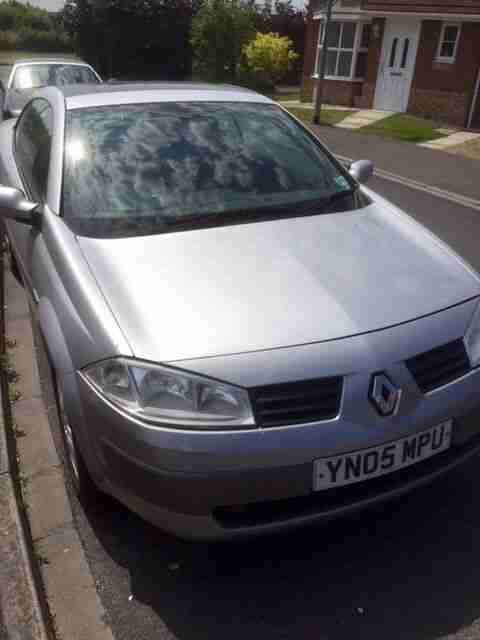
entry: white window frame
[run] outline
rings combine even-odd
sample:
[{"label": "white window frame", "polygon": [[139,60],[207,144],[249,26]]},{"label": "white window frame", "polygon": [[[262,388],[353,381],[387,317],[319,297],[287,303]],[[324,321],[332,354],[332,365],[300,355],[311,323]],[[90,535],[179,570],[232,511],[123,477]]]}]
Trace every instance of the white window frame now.
[{"label": "white window frame", "polygon": [[[455,62],[459,43],[461,34],[462,23],[456,22],[443,22],[440,36],[437,48],[436,56],[435,60],[438,62],[452,64]],[[442,56],[441,53],[442,44],[445,42],[445,30],[449,27],[455,27],[458,29],[457,33],[457,37],[454,46],[453,56]]]},{"label": "white window frame", "polygon": [[[343,51],[348,52],[352,52],[352,59],[349,76],[325,75],[325,79],[352,82],[364,82],[364,77],[354,77],[357,61],[358,53],[367,53],[368,47],[361,47],[361,42],[363,31],[365,25],[371,25],[371,22],[367,20],[356,20],[346,19],[339,16],[332,19],[332,22],[337,22],[341,24],[338,47],[328,47],[328,51],[334,51],[338,53]],[[352,22],[356,24],[354,42],[352,48],[346,48],[341,46],[341,42],[343,31],[343,24]],[[324,36],[323,21],[320,19],[319,29],[319,33],[316,52],[314,72],[312,75],[313,78],[318,78],[318,69],[320,52],[323,50]],[[338,68],[339,55],[337,57],[337,67],[336,72]]]}]

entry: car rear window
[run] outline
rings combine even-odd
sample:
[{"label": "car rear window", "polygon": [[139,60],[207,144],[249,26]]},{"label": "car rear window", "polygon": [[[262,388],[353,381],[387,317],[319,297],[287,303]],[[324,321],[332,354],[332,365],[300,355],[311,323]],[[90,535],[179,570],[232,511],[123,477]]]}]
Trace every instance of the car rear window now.
[{"label": "car rear window", "polygon": [[131,235],[161,232],[197,225],[249,221],[270,212],[296,215],[295,206],[353,192],[354,183],[338,164],[328,156],[319,143],[278,106],[268,104],[199,102],[195,103],[165,103],[77,109],[67,112],[63,190],[63,214],[68,224],[80,233],[126,233]]},{"label": "car rear window", "polygon": [[49,63],[47,64],[21,65],[15,72],[12,82],[12,88],[15,90],[26,90],[46,86],[60,86],[79,83],[99,83],[99,79],[91,69],[86,65],[56,64]]}]

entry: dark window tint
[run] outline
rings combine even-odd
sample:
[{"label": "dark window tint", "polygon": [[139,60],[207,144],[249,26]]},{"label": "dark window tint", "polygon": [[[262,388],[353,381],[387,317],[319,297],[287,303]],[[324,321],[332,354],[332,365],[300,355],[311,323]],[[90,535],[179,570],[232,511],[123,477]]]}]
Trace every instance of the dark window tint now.
[{"label": "dark window tint", "polygon": [[67,113],[63,194],[63,214],[68,223],[80,232],[91,233],[107,229],[135,234],[160,232],[177,228],[182,225],[227,224],[231,220],[251,220],[274,210],[282,210],[282,215],[294,216],[296,205],[328,200],[350,194],[353,185],[348,175],[329,159],[319,144],[278,106],[250,103],[225,103],[199,102],[131,105],[74,110]]},{"label": "dark window tint", "polygon": [[341,27],[341,22],[330,22],[328,27],[327,38],[327,46],[335,48],[339,46]]},{"label": "dark window tint", "polygon": [[392,44],[391,52],[390,56],[389,65],[390,68],[394,67],[395,63],[397,49],[398,43],[398,38],[394,38]]},{"label": "dark window tint", "polygon": [[408,56],[410,40],[409,38],[405,38],[402,56],[401,67],[402,69],[406,67]]},{"label": "dark window tint", "polygon": [[39,201],[44,201],[46,196],[48,172],[50,157],[53,115],[51,107],[45,99],[36,99],[26,107],[17,125],[15,148],[17,161],[24,180],[33,198]]},{"label": "dark window tint", "polygon": [[356,30],[356,23],[350,22],[344,22],[343,25],[342,31],[341,48],[348,49],[352,49],[354,45],[355,36]]},{"label": "dark window tint", "polygon": [[362,30],[360,48],[363,48],[368,49],[370,40],[371,29],[371,25],[369,24],[364,24]]},{"label": "dark window tint", "polygon": [[356,64],[355,75],[356,78],[363,78],[366,76],[367,68],[367,52],[359,52],[357,56],[357,60]]}]

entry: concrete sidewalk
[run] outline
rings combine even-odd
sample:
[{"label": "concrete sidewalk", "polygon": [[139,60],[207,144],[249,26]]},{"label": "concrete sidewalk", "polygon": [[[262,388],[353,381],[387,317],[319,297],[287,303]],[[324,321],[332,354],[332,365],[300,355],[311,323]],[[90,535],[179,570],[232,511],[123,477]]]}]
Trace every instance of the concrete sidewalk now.
[{"label": "concrete sidewalk", "polygon": [[[6,397],[5,361],[2,364],[0,402],[0,576],[0,640],[48,640],[50,636],[46,623],[45,611],[40,602],[40,592],[39,581],[35,571],[30,538],[22,503],[22,499],[19,485],[20,477],[18,473],[15,448],[13,444],[12,427],[8,406],[2,402],[2,397]],[[0,284],[0,305],[4,305],[2,280]],[[3,278],[3,262],[0,255],[0,278]]]},{"label": "concrete sidewalk", "polygon": [[374,124],[391,116],[394,115],[394,112],[388,111],[382,111],[371,109],[366,110],[360,110],[347,117],[336,125],[341,128],[354,130],[355,129],[359,129]]},{"label": "concrete sidewalk", "polygon": [[388,140],[372,135],[354,135],[348,130],[343,130],[337,127],[319,126],[312,125],[312,128],[322,141],[334,154],[354,159],[360,159],[364,158],[372,160],[377,168],[419,182],[447,191],[475,199],[480,200],[479,162],[465,157],[444,153],[439,153],[435,150],[404,142]]}]

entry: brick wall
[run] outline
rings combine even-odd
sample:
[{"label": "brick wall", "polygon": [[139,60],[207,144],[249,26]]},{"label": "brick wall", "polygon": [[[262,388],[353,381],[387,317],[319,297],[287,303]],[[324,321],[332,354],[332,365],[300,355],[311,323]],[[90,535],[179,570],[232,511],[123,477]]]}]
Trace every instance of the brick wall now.
[{"label": "brick wall", "polygon": [[461,127],[465,126],[474,89],[478,68],[480,64],[480,23],[463,23],[454,64],[439,63],[435,61],[442,23],[438,21],[424,20],[422,25],[415,71],[413,79],[408,110],[413,113],[444,120]]},{"label": "brick wall", "polygon": [[443,14],[447,13],[456,14],[480,15],[480,9],[478,0],[363,0],[362,4],[362,8],[366,10],[375,11],[421,12]]},{"label": "brick wall", "polygon": [[443,91],[427,90],[416,88],[412,88],[409,101],[408,112],[417,115],[448,123],[463,128],[466,124],[470,103],[470,99],[469,95]]},{"label": "brick wall", "polygon": [[[355,106],[357,99],[361,94],[362,88],[362,83],[354,82],[331,80],[324,80],[323,101],[328,104],[332,104],[350,107]],[[315,89],[318,82],[315,78],[304,78],[302,86],[302,100],[307,101],[313,101]]]},{"label": "brick wall", "polygon": [[440,21],[424,20],[422,24],[415,71],[412,86],[416,88],[440,91],[451,91],[455,93],[467,93],[472,90],[480,61],[480,23],[463,23],[458,44],[456,59],[453,64],[435,62],[442,24]]}]

